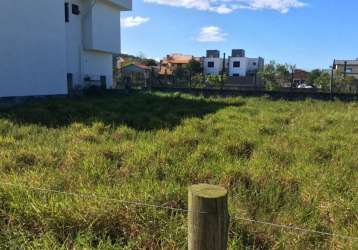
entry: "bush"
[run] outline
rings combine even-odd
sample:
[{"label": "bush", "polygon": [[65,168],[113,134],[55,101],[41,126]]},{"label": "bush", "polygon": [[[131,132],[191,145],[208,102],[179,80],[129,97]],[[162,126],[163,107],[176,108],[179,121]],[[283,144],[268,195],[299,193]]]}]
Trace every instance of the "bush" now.
[{"label": "bush", "polygon": [[103,96],[105,92],[105,91],[102,87],[94,85],[88,85],[83,88],[83,94],[86,96]]}]

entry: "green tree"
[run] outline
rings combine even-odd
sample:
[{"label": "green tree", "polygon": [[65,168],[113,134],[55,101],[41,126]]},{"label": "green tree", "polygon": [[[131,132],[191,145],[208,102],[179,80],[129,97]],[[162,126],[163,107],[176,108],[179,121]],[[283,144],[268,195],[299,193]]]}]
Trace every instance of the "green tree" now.
[{"label": "green tree", "polygon": [[145,58],[144,60],[143,58],[141,63],[147,66],[156,66],[159,64],[153,59],[149,59]]},{"label": "green tree", "polygon": [[[328,73],[326,72],[321,72],[323,71],[319,69],[316,69],[312,70],[310,73],[309,71],[308,78],[308,82],[311,83],[315,83],[317,79],[321,77],[323,73]],[[319,81],[322,79],[318,80]]]},{"label": "green tree", "polygon": [[290,82],[290,77],[291,75],[289,69],[289,65],[287,64],[277,64],[276,66],[275,73],[276,79],[280,85],[281,86],[286,86],[284,85]]},{"label": "green tree", "polygon": [[188,64],[185,67],[186,70],[192,75],[196,74],[200,74],[202,70],[202,67],[200,62],[196,60],[192,59],[193,60],[190,60]]},{"label": "green tree", "polygon": [[183,82],[181,81],[185,80],[185,84],[187,84],[187,72],[185,68],[181,66],[178,66],[173,72],[173,78],[174,82],[178,83],[179,82]]},{"label": "green tree", "polygon": [[277,81],[276,80],[276,65],[275,61],[271,61],[270,63],[265,65],[264,69],[258,72],[259,77],[264,81],[267,89],[271,90],[279,87],[279,85]]},{"label": "green tree", "polygon": [[[323,90],[328,91],[330,89],[330,85],[331,77],[329,73],[328,72],[324,72],[320,71],[320,75],[319,73],[318,77],[315,75],[313,79],[313,76],[312,78],[314,81],[309,83],[313,83],[316,86],[321,88]],[[314,74],[316,74],[317,73],[315,72]]]}]

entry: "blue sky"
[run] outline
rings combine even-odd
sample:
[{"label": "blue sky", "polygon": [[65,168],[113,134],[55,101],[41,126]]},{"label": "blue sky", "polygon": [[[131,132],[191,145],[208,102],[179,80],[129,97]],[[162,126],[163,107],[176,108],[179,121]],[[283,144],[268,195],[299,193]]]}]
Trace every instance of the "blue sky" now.
[{"label": "blue sky", "polygon": [[353,0],[133,0],[133,11],[122,13],[122,52],[137,55],[141,52],[148,57],[161,58],[168,54],[175,52],[200,56],[205,55],[206,49],[218,49],[229,54],[233,48],[244,48],[248,57],[264,57],[266,61],[274,60],[278,62],[295,64],[300,68],[308,69],[319,68],[328,68],[334,59],[353,59],[358,58],[358,37],[357,22],[358,0]]}]

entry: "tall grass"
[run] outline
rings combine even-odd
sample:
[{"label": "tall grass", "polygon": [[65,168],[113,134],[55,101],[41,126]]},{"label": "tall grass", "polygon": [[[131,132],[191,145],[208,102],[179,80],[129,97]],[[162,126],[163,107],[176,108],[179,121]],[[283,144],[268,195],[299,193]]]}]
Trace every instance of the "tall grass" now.
[{"label": "tall grass", "polygon": [[[123,200],[140,201],[183,209],[187,209],[187,187],[192,184],[205,182],[224,186],[230,190],[229,204],[232,217],[243,217],[340,234],[358,236],[358,105],[354,103],[326,102],[309,100],[296,102],[272,101],[266,98],[205,98],[186,95],[154,93],[150,94],[108,94],[104,96],[34,102],[8,109],[0,109],[0,182],[59,190],[65,192],[86,193]],[[109,201],[38,192],[0,185],[0,249],[30,248],[35,249],[182,249],[186,248],[186,213],[127,205]],[[333,237],[293,232],[232,219],[230,230],[230,249],[358,249],[358,242]]]}]

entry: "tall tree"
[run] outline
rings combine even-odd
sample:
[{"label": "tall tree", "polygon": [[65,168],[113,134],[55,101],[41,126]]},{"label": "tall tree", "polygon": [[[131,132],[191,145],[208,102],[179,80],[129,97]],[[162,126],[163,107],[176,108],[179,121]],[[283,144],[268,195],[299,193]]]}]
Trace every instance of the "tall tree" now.
[{"label": "tall tree", "polygon": [[[314,72],[315,76],[310,79],[314,79],[314,81],[309,83],[313,83],[316,86],[322,89],[323,90],[328,91],[330,89],[330,85],[331,77],[329,73],[324,71],[317,70]],[[316,75],[318,71],[320,71],[320,74],[318,76]]]},{"label": "tall tree", "polygon": [[273,89],[279,87],[276,78],[276,63],[275,61],[271,61],[268,65],[267,63],[264,68],[258,73],[261,78],[265,83],[267,88],[269,89]]},{"label": "tall tree", "polygon": [[287,64],[279,64],[277,65],[276,66],[276,78],[277,80],[281,86],[284,86],[285,84],[290,82],[290,76],[289,65]]},{"label": "tall tree", "polygon": [[201,73],[202,69],[201,63],[198,61],[194,59],[193,59],[191,60],[190,60],[188,64],[187,64],[185,68],[186,68],[187,71],[192,75]]},{"label": "tall tree", "polygon": [[323,71],[319,69],[316,69],[312,70],[310,73],[309,71],[308,78],[308,82],[312,84],[316,82],[317,79],[321,77],[324,72],[321,72]]}]

